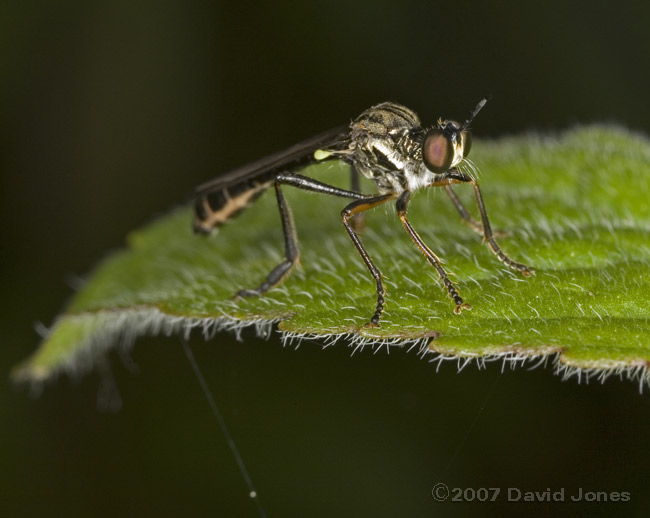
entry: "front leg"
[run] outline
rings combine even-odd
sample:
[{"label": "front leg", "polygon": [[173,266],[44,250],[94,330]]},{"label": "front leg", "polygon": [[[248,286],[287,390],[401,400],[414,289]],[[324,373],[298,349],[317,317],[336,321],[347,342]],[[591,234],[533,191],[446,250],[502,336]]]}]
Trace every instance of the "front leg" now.
[{"label": "front leg", "polygon": [[484,236],[483,227],[477,220],[473,218],[469,212],[465,207],[452,189],[450,184],[443,186],[446,192],[463,220],[479,235]]},{"label": "front leg", "polygon": [[487,215],[480,189],[476,180],[472,180],[471,182],[474,188],[478,207],[483,225],[483,233],[484,239],[489,245],[494,254],[506,265],[513,269],[521,272],[523,276],[528,277],[534,272],[534,269],[522,263],[517,262],[513,260],[504,253],[499,246],[493,236],[490,224]]},{"label": "front leg", "polygon": [[[449,184],[444,186],[446,192],[465,223],[475,232],[484,238],[484,232],[483,225],[473,217],[462,203]],[[508,237],[508,232],[500,230],[495,230],[492,234],[496,237]]]},{"label": "front leg", "polygon": [[397,201],[396,206],[399,218],[412,239],[430,263],[437,271],[449,295],[456,305],[454,312],[459,315],[463,310],[471,310],[472,308],[469,304],[465,303],[443,267],[440,260],[423,241],[408,221],[407,216],[407,206],[410,199],[410,191],[404,191]]}]

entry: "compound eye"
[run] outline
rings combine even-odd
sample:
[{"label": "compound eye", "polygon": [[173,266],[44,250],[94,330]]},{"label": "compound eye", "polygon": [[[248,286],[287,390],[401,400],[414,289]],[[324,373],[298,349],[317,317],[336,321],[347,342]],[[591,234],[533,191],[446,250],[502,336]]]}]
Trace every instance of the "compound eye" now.
[{"label": "compound eye", "polygon": [[451,139],[440,129],[435,128],[428,131],[423,141],[422,150],[423,161],[428,169],[434,173],[439,174],[447,171],[451,166],[454,156],[454,151]]},{"label": "compound eye", "polygon": [[472,139],[471,132],[467,131],[463,131],[462,133],[461,131],[461,140],[463,151],[463,157],[467,157],[471,149],[472,143]]}]

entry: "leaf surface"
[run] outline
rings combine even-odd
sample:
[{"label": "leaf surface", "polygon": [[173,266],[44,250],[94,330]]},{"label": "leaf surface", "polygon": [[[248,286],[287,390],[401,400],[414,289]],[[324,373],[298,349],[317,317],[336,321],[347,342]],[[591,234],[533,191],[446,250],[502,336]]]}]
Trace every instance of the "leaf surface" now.
[{"label": "leaf surface", "polygon": [[[216,331],[254,325],[265,334],[276,321],[285,338],[315,336],[332,341],[344,336],[349,344],[419,345],[422,352],[462,358],[525,358],[556,355],[560,371],[607,375],[619,371],[644,379],[650,354],[650,143],[644,138],[617,128],[598,126],[575,129],[556,137],[527,136],[475,143],[471,158],[480,169],[479,180],[492,226],[506,234],[498,240],[508,255],[535,267],[537,275],[526,279],[504,267],[468,226],[463,223],[442,188],[415,192],[409,208],[409,219],[433,251],[444,260],[464,299],[474,308],[457,316],[436,274],[404,232],[391,203],[367,213],[361,239],[385,277],[388,294],[381,328],[364,328],[375,307],[374,283],[340,223],[340,212],[346,201],[284,188],[296,221],[301,250],[301,264],[282,285],[260,298],[232,299],[238,289],[256,287],[283,256],[283,237],[272,190],[215,235],[207,237],[191,234],[191,208],[183,207],[128,236],[127,247],[104,260],[90,276],[34,354],[14,370],[15,379],[41,381],[60,371],[76,371],[92,366],[97,356],[115,345],[128,346],[141,334],[186,333],[198,327],[209,339]],[[347,166],[330,162],[308,168],[304,173],[324,181],[347,186]],[[477,217],[471,186],[456,186],[455,191]]]}]

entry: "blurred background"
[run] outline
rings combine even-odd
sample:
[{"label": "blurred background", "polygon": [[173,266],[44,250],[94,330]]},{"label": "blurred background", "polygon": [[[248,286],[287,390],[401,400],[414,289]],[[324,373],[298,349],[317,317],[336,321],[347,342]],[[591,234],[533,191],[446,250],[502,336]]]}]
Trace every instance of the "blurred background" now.
[{"label": "blurred background", "polygon": [[[8,382],[9,367],[30,354],[39,342],[33,323],[50,324],[72,293],[74,282],[111,250],[120,247],[127,233],[188,199],[195,184],[350,119],[374,103],[392,99],[414,108],[425,122],[441,116],[462,118],[485,93],[494,97],[474,125],[475,135],[485,138],[531,131],[554,132],[582,123],[611,122],[650,134],[650,5],[646,2],[490,2],[360,1],[235,3],[207,1],[2,2],[0,9],[0,344],[4,387],[0,392],[0,500],[4,516],[104,516],[127,515],[256,516],[256,508],[177,339],[141,339],[132,352],[133,370],[115,355],[111,365],[124,405],[119,413],[99,412],[95,406],[101,378],[95,373],[80,380],[60,379],[36,399]],[[297,350],[249,336],[242,344],[225,333],[208,342],[196,339],[190,343],[243,457],[269,516],[482,516],[568,514],[642,516],[650,506],[646,469],[649,463],[650,393],[640,395],[634,383],[612,379],[603,385],[563,382],[547,368],[534,371],[468,367],[457,375],[455,364],[436,367],[406,352],[350,354],[350,349],[305,343]],[[630,503],[507,503],[503,493],[497,503],[434,503],[429,492],[438,481],[460,488],[515,487],[525,491],[565,491],[630,491]]]}]

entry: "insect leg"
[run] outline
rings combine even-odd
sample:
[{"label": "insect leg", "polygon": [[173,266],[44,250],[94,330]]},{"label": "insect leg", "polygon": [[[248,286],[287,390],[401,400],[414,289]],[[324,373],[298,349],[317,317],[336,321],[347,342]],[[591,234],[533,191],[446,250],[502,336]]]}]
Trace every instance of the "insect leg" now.
[{"label": "insect leg", "polygon": [[414,242],[420,249],[429,262],[437,271],[449,295],[454,301],[456,306],[454,310],[455,314],[460,314],[463,309],[469,310],[473,308],[464,302],[442,265],[440,260],[423,241],[407,220],[407,207],[410,197],[410,191],[405,191],[398,199],[396,203],[396,208],[400,219],[406,230]]},{"label": "insect leg", "polygon": [[373,327],[379,326],[379,320],[383,311],[385,298],[385,288],[382,279],[382,275],[371,259],[361,242],[350,220],[353,220],[354,216],[379,205],[396,197],[392,192],[388,194],[381,195],[355,201],[346,206],[341,213],[343,223],[349,235],[375,281],[376,285],[377,296],[376,309],[370,321],[367,325]]},{"label": "insect leg", "polygon": [[453,190],[452,191],[451,185],[445,185],[444,187],[446,192],[463,220],[477,233],[482,236],[484,235],[483,226],[475,219],[471,215],[464,206]]},{"label": "insect leg", "polygon": [[294,265],[298,262],[299,256],[299,252],[297,244],[297,238],[291,210],[286,201],[282,192],[280,183],[276,181],[275,186],[276,197],[281,218],[285,242],[285,259],[270,272],[265,280],[258,288],[254,289],[241,290],[237,292],[236,297],[246,297],[257,296],[269,290],[283,280],[291,271]]},{"label": "insect leg", "polygon": [[362,200],[367,199],[372,197],[355,191],[338,188],[318,181],[311,178],[294,173],[281,173],[276,178],[276,182],[279,183],[293,186],[304,190],[341,197]]},{"label": "insect leg", "polygon": [[484,238],[488,243],[492,251],[499,259],[501,261],[509,267],[519,271],[526,277],[530,276],[534,269],[524,264],[512,260],[503,252],[495,240],[491,229],[478,183],[474,180],[472,180],[477,202],[483,225],[483,234]]},{"label": "insect leg", "polygon": [[356,192],[360,192],[360,180],[358,171],[353,167],[351,167],[350,172],[350,180],[351,190]]},{"label": "insect leg", "polygon": [[[451,185],[444,185],[445,189],[451,200],[464,222],[468,224],[472,230],[481,236],[484,237],[483,225],[471,216],[469,212],[465,207],[452,189]],[[496,237],[508,237],[508,232],[500,230],[494,230],[492,234]]]},{"label": "insect leg", "polygon": [[[351,167],[350,172],[350,180],[351,190],[356,192],[360,192],[360,177],[359,173],[355,167]],[[351,217],[351,223],[354,230],[358,232],[363,229],[364,225],[364,217],[363,213],[358,213]]]},{"label": "insect leg", "polygon": [[310,191],[337,196],[362,200],[366,198],[363,194],[334,187],[301,175],[290,173],[280,173],[275,180],[275,192],[282,222],[285,244],[285,259],[273,269],[259,287],[255,289],[244,289],[237,292],[236,297],[249,297],[261,295],[278,284],[289,275],[294,265],[298,262],[299,254],[296,232],[291,210],[286,201],[281,188],[282,184],[289,185]]}]

